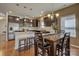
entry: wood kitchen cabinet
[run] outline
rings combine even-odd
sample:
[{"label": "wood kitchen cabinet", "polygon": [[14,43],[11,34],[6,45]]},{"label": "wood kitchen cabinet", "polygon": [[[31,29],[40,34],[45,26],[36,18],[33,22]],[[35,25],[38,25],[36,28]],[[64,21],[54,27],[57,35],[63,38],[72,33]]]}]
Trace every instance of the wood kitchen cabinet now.
[{"label": "wood kitchen cabinet", "polygon": [[47,17],[45,17],[44,20],[44,25],[47,26],[51,26],[51,19]]},{"label": "wood kitchen cabinet", "polygon": [[37,19],[33,19],[32,26],[34,27],[38,27],[38,24],[39,20]]}]

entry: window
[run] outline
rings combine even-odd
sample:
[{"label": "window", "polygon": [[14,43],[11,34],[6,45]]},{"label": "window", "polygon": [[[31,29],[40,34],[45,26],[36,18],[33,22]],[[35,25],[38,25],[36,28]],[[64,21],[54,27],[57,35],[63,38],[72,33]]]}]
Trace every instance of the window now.
[{"label": "window", "polygon": [[61,19],[61,30],[65,30],[65,32],[70,32],[71,36],[72,37],[76,37],[76,24],[75,15],[71,15],[63,17]]}]

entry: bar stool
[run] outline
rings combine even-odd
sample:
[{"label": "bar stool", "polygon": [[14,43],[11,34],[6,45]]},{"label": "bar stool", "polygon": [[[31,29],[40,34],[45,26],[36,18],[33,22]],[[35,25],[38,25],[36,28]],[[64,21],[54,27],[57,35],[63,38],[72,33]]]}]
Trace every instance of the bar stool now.
[{"label": "bar stool", "polygon": [[28,43],[28,47],[30,50],[30,46],[31,48],[34,44],[34,37],[29,37],[28,39],[27,37]]},{"label": "bar stool", "polygon": [[27,34],[28,46],[29,50],[34,44],[34,32],[28,31]]},{"label": "bar stool", "polygon": [[28,44],[27,39],[20,39],[19,42],[18,48],[19,52],[26,50],[26,49],[28,46]]}]

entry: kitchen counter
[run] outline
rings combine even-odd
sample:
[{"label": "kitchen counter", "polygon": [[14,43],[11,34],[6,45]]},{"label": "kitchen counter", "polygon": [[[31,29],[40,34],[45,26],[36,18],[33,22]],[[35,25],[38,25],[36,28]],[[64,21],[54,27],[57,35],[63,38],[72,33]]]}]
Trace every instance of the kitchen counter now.
[{"label": "kitchen counter", "polygon": [[15,49],[16,49],[20,48],[18,47],[19,45],[19,40],[26,39],[30,37],[34,37],[34,32],[15,32]]}]

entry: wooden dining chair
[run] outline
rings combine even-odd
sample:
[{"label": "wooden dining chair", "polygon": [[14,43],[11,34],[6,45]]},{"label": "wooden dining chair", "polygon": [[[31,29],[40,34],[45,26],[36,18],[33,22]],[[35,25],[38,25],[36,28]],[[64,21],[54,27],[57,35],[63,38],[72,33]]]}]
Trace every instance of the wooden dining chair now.
[{"label": "wooden dining chair", "polygon": [[40,56],[50,55],[50,47],[51,47],[49,43],[44,39],[43,40],[42,33],[40,32],[36,32],[35,35],[35,42],[34,40],[35,46],[35,56],[37,56],[42,55]]},{"label": "wooden dining chair", "polygon": [[66,33],[65,36],[65,54],[66,56],[70,56],[70,33]]},{"label": "wooden dining chair", "polygon": [[56,55],[59,56],[61,52],[61,55],[63,55],[63,51],[64,39],[62,38],[58,39],[61,41],[58,43],[57,42],[56,49]]},{"label": "wooden dining chair", "polygon": [[[57,55],[61,55],[61,56],[66,55],[70,55],[70,33],[66,33],[63,35],[65,36],[59,39],[60,40],[58,44],[56,45],[56,49]],[[64,51],[65,51],[65,52],[64,53]],[[62,54],[60,54],[60,53],[61,53]]]}]

